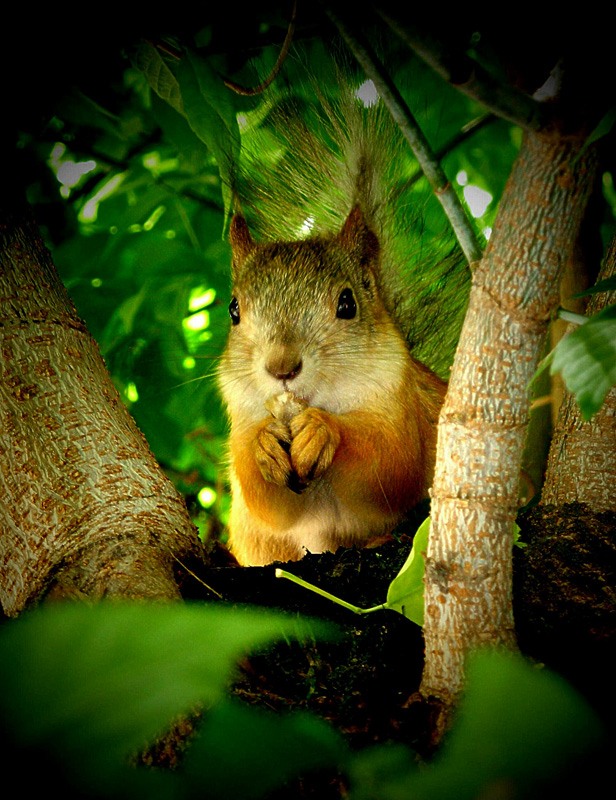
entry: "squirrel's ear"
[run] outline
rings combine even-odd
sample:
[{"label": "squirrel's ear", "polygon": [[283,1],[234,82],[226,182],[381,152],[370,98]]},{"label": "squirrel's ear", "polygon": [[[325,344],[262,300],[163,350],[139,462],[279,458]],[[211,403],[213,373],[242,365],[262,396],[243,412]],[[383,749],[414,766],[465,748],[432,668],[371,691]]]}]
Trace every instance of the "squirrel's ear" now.
[{"label": "squirrel's ear", "polygon": [[347,250],[355,254],[359,254],[360,260],[364,263],[368,263],[373,262],[378,259],[380,248],[379,242],[377,236],[370,228],[360,207],[358,205],[353,207],[342,228],[339,235],[339,240],[342,246]]},{"label": "squirrel's ear", "polygon": [[229,237],[232,250],[234,267],[241,265],[245,259],[256,247],[254,240],[253,240],[244,217],[236,213],[231,220]]}]

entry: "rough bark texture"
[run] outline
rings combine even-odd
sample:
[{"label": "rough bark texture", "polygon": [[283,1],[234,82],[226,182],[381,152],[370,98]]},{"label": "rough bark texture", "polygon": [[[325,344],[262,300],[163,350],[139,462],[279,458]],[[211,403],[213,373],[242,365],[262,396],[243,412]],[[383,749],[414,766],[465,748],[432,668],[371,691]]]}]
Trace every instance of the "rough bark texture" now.
[{"label": "rough bark texture", "polygon": [[15,615],[44,594],[101,597],[106,595],[168,599],[178,596],[173,558],[200,557],[201,546],[182,500],[159,467],[119,397],[98,350],[62,286],[38,232],[27,211],[12,198],[10,210],[0,203],[0,600],[6,615]]},{"label": "rough bark texture", "polygon": [[586,504],[573,503],[560,505],[539,505],[518,519],[525,544],[524,549],[514,548],[514,608],[518,638],[522,651],[555,670],[572,682],[593,704],[612,729],[614,725],[613,706],[613,678],[616,667],[616,513],[607,511],[596,514]]},{"label": "rough bark texture", "polygon": [[[542,497],[542,504],[587,503],[596,514],[603,511],[616,511],[616,388],[612,388],[606,396],[603,406],[587,423],[582,420],[577,402],[570,393],[566,391],[560,410],[551,445]],[[585,313],[590,316],[616,301],[616,291],[592,295]],[[601,281],[616,274],[616,237],[611,244],[598,277]]]},{"label": "rough bark texture", "polygon": [[439,427],[436,471],[432,493],[432,527],[426,563],[425,598],[426,663],[421,690],[424,697],[433,697],[444,711],[434,733],[438,737],[446,724],[447,712],[463,686],[464,662],[467,651],[483,644],[515,647],[511,598],[512,538],[518,495],[518,478],[529,409],[528,386],[540,356],[549,319],[557,302],[562,267],[571,252],[592,182],[594,158],[590,151],[580,156],[581,140],[527,134],[505,191],[487,252],[474,276],[470,302]]}]

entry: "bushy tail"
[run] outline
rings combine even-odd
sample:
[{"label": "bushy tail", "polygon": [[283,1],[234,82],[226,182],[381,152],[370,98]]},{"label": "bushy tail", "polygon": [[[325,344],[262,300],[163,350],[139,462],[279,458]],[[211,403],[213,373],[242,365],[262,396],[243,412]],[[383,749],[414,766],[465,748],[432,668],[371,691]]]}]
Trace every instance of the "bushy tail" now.
[{"label": "bushy tail", "polygon": [[242,139],[243,162],[236,188],[241,206],[257,236],[266,241],[292,240],[338,232],[352,207],[358,204],[380,240],[383,257],[383,284],[387,301],[415,356],[447,378],[466,304],[471,275],[443,216],[439,231],[425,231],[426,212],[430,202],[437,205],[422,181],[413,180],[418,168],[406,143],[382,102],[361,100],[371,88],[352,78],[352,70],[338,66],[330,87],[307,78],[301,85],[272,92],[266,106],[248,116]]}]

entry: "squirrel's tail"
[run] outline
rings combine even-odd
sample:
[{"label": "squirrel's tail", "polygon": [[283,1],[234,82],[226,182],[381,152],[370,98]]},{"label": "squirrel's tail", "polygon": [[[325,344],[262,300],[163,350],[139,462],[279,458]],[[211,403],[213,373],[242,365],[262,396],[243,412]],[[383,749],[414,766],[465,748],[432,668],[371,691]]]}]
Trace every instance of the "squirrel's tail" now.
[{"label": "squirrel's tail", "polygon": [[243,167],[236,188],[244,211],[257,236],[268,241],[294,240],[313,235],[329,235],[339,231],[351,208],[358,204],[379,239],[382,256],[381,286],[387,295],[385,299],[415,356],[446,378],[463,318],[470,279],[468,268],[443,216],[440,230],[427,232],[425,224],[428,203],[438,205],[423,182],[415,179],[419,168],[397,126],[369,83],[353,77],[353,70],[338,66],[330,86],[308,80],[299,87],[272,93],[266,107],[254,112],[258,119],[247,118],[242,140]]}]

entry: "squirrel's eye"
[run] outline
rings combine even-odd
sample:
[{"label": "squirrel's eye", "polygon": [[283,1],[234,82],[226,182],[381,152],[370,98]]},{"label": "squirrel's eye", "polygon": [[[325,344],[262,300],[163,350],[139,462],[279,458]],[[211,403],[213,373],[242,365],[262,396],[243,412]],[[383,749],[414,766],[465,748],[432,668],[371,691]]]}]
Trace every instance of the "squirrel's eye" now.
[{"label": "squirrel's eye", "polygon": [[346,288],[341,293],[339,298],[336,316],[342,319],[351,319],[355,317],[357,308],[353,293],[350,288]]},{"label": "squirrel's eye", "polygon": [[240,317],[239,304],[237,298],[233,297],[229,305],[229,312],[233,325],[238,325],[240,321]]}]

